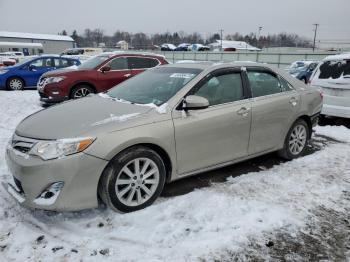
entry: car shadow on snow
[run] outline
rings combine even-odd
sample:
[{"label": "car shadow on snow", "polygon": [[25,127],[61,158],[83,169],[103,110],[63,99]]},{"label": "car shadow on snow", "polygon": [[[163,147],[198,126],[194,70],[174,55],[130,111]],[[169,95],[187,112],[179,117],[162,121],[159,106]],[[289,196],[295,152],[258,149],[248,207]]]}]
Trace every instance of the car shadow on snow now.
[{"label": "car shadow on snow", "polygon": [[[232,165],[212,171],[210,171],[194,176],[182,179],[165,185],[165,187],[162,193],[162,197],[171,197],[186,194],[198,188],[209,187],[213,183],[219,183],[226,182],[227,178],[232,177],[236,177],[251,172],[257,172],[267,170],[286,161],[278,156],[277,153],[271,153],[266,155],[265,155]],[[313,139],[309,143],[304,154],[304,156],[312,154],[320,150],[330,143],[340,142],[328,137],[319,135],[313,135]]]},{"label": "car shadow on snow", "polygon": [[350,128],[350,119],[348,118],[330,117],[323,117],[319,119],[319,125],[322,126],[328,126],[326,125],[335,126],[340,126],[342,125],[348,128]]}]

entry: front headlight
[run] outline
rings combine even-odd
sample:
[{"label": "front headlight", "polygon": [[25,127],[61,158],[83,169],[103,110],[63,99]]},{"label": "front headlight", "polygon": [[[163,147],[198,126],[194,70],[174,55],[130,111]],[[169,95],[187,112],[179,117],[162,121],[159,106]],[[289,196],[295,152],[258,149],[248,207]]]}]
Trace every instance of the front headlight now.
[{"label": "front headlight", "polygon": [[4,69],[2,70],[0,70],[0,75],[3,74],[7,73],[9,71]]},{"label": "front headlight", "polygon": [[38,142],[31,150],[28,154],[36,155],[40,157],[44,160],[49,160],[58,158],[70,155],[84,151],[88,147],[94,142],[95,138],[87,137],[89,138],[59,139],[61,140],[52,141]]},{"label": "front headlight", "polygon": [[58,77],[50,77],[45,80],[45,82],[46,84],[57,83],[62,81],[66,78],[62,76]]}]

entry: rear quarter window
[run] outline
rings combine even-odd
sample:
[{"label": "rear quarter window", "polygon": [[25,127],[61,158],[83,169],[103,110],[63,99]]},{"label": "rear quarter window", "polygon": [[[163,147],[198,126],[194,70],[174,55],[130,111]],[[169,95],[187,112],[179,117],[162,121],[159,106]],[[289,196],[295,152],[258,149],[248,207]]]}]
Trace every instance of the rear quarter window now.
[{"label": "rear quarter window", "polygon": [[337,79],[344,76],[350,76],[350,60],[343,60],[341,61],[327,61],[322,64],[319,68],[319,74],[318,78],[321,79]]}]

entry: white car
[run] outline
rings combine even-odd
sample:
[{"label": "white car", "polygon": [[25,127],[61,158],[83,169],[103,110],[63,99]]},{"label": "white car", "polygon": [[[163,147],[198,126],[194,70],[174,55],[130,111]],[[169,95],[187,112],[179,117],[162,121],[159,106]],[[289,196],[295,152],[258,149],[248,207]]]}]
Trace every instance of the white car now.
[{"label": "white car", "polygon": [[24,58],[24,56],[23,52],[3,52],[1,53],[0,54],[0,58],[9,60],[7,59],[15,60],[17,64],[20,60]]},{"label": "white car", "polygon": [[176,46],[172,44],[162,44],[161,47],[161,51],[174,51],[176,48]]},{"label": "white car", "polygon": [[329,56],[322,60],[322,61],[318,66],[311,77],[311,86],[318,88],[323,94],[324,99],[323,102],[323,108],[321,113],[322,115],[338,117],[350,118],[350,53]]}]

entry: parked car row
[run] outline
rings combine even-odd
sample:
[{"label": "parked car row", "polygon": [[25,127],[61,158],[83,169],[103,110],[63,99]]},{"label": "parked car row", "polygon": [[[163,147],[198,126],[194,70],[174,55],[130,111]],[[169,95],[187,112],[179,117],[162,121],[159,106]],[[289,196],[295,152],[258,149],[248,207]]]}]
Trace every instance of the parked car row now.
[{"label": "parked car row", "polygon": [[[97,207],[100,199],[113,210],[121,212],[130,212],[142,209],[152,204],[162,192],[165,183],[276,151],[285,159],[294,159],[303,154],[322,106],[322,97],[315,87],[307,86],[284,71],[265,64],[243,62],[227,63],[187,63],[167,65],[163,57],[146,54],[102,54],[82,64],[76,71],[58,71],[46,74],[42,77],[39,91],[50,96],[67,88],[68,93],[77,90],[72,83],[83,80],[98,85],[103,91],[115,86],[105,93],[79,99],[42,110],[26,118],[18,125],[6,151],[6,161],[15,181],[5,186],[8,192],[24,206],[49,210],[78,210]],[[70,98],[67,93],[60,98]],[[145,68],[151,68],[140,74]]]},{"label": "parked car row", "polygon": [[161,51],[210,51],[210,47],[200,44],[195,44],[181,43],[183,44],[179,44],[176,48],[176,46],[172,44],[163,44],[161,47]]}]

